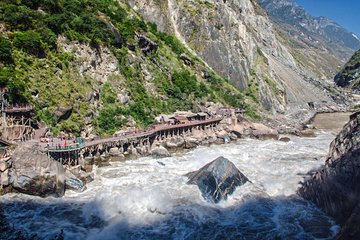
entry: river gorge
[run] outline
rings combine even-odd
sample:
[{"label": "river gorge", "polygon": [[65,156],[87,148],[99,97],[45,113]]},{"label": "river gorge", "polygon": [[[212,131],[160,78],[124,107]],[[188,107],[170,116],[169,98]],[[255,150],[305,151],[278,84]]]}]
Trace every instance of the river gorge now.
[{"label": "river gorge", "polygon": [[[33,239],[88,239],[331,239],[339,231],[339,226],[330,218],[312,204],[295,195],[296,190],[306,174],[322,165],[328,152],[330,142],[335,138],[334,132],[345,122],[339,120],[335,123],[331,119],[342,115],[344,120],[348,120],[341,113],[315,116],[314,124],[317,128],[316,137],[304,138],[289,135],[290,141],[242,139],[234,143],[197,148],[188,152],[175,154],[170,158],[156,159],[148,157],[120,162],[111,162],[110,166],[95,169],[95,180],[87,185],[87,190],[81,193],[67,191],[63,198],[42,198],[13,193],[5,195],[0,198],[3,214],[11,226],[0,236],[9,239],[16,238],[16,234]],[[252,181],[240,187],[225,201],[215,204],[209,203],[203,199],[197,186],[186,184],[188,179],[184,174],[198,169],[219,156],[224,156],[234,163],[239,170]]]}]

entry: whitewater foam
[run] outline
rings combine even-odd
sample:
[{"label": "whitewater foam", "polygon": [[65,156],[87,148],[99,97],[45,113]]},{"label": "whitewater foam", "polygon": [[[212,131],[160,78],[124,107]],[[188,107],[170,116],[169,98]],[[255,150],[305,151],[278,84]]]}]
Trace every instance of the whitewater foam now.
[{"label": "whitewater foam", "polygon": [[[35,234],[42,239],[52,238],[63,229],[65,239],[219,239],[224,238],[237,239],[241,238],[250,239],[305,239],[330,238],[336,231],[333,221],[312,205],[294,196],[299,182],[308,171],[322,164],[333,136],[320,132],[316,138],[305,138],[291,137],[291,142],[247,140],[240,140],[236,143],[206,147],[200,147],[192,151],[161,160],[148,158],[113,163],[109,166],[96,169],[94,181],[87,185],[87,190],[82,193],[69,192],[61,199],[49,198],[45,199],[17,194],[10,194],[2,197],[0,201],[5,210],[5,215],[12,224],[30,236]],[[227,200],[216,205],[206,202],[195,185],[187,185],[185,174],[198,169],[219,156],[224,156],[233,162],[252,182],[239,187]]]}]

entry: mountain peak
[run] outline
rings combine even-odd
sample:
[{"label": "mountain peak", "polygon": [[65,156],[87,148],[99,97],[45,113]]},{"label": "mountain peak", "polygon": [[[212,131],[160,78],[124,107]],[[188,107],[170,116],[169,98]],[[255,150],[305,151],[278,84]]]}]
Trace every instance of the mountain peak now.
[{"label": "mountain peak", "polygon": [[260,3],[265,9],[273,20],[282,24],[290,25],[303,34],[312,36],[313,39],[319,39],[326,44],[336,44],[344,48],[348,49],[349,52],[353,52],[360,48],[360,41],[357,36],[352,33],[334,21],[324,16],[318,17],[313,17],[302,7],[298,5],[292,0],[260,0]]}]

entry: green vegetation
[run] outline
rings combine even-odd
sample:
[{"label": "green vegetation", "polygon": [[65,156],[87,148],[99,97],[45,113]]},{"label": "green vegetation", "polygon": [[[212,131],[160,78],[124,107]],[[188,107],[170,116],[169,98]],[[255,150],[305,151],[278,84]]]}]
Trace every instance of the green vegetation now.
[{"label": "green vegetation", "polygon": [[116,94],[111,84],[105,83],[102,88],[100,98],[103,102],[103,106],[99,112],[99,116],[96,120],[96,127],[98,132],[103,135],[115,133],[114,132],[118,129],[122,127],[126,123],[123,115],[127,113],[120,104],[117,99]]},{"label": "green vegetation", "polygon": [[[101,135],[110,135],[127,124],[130,116],[135,120],[138,126],[144,127],[153,123],[155,116],[162,113],[169,113],[179,110],[199,110],[199,105],[207,101],[215,101],[235,107],[245,108],[248,115],[256,119],[258,115],[254,109],[258,102],[253,84],[246,92],[241,92],[224,79],[205,67],[202,62],[191,54],[176,37],[157,30],[156,24],[145,22],[127,7],[114,0],[15,0],[2,0],[0,4],[0,23],[6,28],[6,34],[0,35],[0,87],[8,86],[9,90],[8,96],[13,103],[29,102],[35,105],[37,118],[53,127],[54,132],[62,130],[79,133],[91,122]],[[118,61],[121,74],[110,78],[103,84],[88,76],[80,75],[77,56],[72,53],[65,52],[57,48],[57,40],[59,35],[65,36],[68,40],[90,45],[95,50],[100,50],[102,45],[109,48]],[[136,32],[142,34],[158,44],[158,49],[145,56],[137,46]],[[71,116],[57,124],[54,112],[58,106],[68,106],[73,108]],[[88,97],[95,89],[100,89],[100,99],[97,105],[92,104]],[[195,64],[189,66],[184,64],[179,55],[184,53],[189,56]],[[117,95],[126,92],[130,100],[123,104]],[[207,78],[201,77],[201,69],[208,72]],[[212,4],[204,0],[203,5],[209,6]]]}]

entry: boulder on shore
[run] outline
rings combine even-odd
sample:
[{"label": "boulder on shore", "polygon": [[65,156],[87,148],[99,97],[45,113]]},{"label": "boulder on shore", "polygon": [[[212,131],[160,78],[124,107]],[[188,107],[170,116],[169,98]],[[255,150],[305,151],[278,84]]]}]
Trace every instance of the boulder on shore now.
[{"label": "boulder on shore", "polygon": [[199,143],[198,139],[197,139],[193,137],[186,137],[185,140],[185,148],[188,149],[194,148],[198,146],[199,144]]},{"label": "boulder on shore", "polygon": [[207,164],[203,167],[197,171],[186,174],[189,179],[188,184],[193,184],[197,185],[202,193],[202,195],[205,199],[215,203],[217,203],[223,199],[227,200],[227,196],[235,191],[236,187],[244,184],[249,181],[247,177],[239,171],[233,163],[227,159],[223,157],[218,157],[218,158]]},{"label": "boulder on shore", "polygon": [[155,147],[151,152],[151,155],[156,158],[161,158],[170,157],[171,155],[165,147],[161,146],[159,146]]},{"label": "boulder on shore", "polygon": [[59,197],[63,196],[65,189],[65,169],[59,162],[49,159],[46,154],[40,151],[39,145],[19,145],[16,149],[12,157],[13,161],[13,168],[10,174],[10,182],[14,189],[22,193],[44,197],[51,196]]}]

